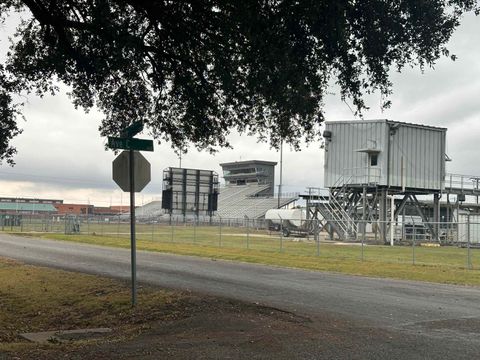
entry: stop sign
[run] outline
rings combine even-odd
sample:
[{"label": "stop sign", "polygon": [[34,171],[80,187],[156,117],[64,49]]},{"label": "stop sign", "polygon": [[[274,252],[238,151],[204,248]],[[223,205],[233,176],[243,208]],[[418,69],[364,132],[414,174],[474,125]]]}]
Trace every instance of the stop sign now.
[{"label": "stop sign", "polygon": [[[113,179],[120,188],[125,192],[130,192],[130,183],[129,170],[130,166],[129,151],[124,151],[112,162]],[[134,191],[139,192],[151,181],[151,168],[150,164],[140,152],[134,151]]]}]

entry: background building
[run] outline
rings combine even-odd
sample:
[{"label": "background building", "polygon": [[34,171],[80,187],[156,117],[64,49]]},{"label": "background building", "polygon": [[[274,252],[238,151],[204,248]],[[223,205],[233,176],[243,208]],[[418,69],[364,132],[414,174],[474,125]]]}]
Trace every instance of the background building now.
[{"label": "background building", "polygon": [[57,209],[57,213],[61,215],[65,214],[80,215],[84,215],[93,214],[94,212],[94,205],[78,204],[54,204],[55,208]]},{"label": "background building", "polygon": [[258,185],[265,186],[265,189],[261,191],[261,195],[272,196],[274,195],[274,174],[276,162],[256,160],[250,160],[246,161],[242,161],[223,163],[219,164],[222,167],[223,177],[225,181],[225,186]]},{"label": "background building", "polygon": [[249,160],[247,161],[230,162],[219,164],[222,166],[223,176],[225,180],[225,186],[220,188],[217,215],[222,218],[250,219],[263,218],[269,209],[283,208],[293,203],[298,200],[298,194],[282,194],[275,196],[275,186],[274,175],[276,162],[257,160]]}]

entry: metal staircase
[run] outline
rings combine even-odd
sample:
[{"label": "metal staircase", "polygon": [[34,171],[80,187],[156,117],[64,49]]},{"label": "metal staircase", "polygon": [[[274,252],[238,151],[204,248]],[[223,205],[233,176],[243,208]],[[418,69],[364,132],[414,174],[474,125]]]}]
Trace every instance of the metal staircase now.
[{"label": "metal staircase", "polygon": [[330,190],[329,203],[322,203],[318,204],[318,210],[323,217],[331,227],[337,234],[341,240],[356,240],[358,231],[356,222],[348,213],[342,203],[347,195],[347,187],[352,177],[346,178],[342,175]]}]

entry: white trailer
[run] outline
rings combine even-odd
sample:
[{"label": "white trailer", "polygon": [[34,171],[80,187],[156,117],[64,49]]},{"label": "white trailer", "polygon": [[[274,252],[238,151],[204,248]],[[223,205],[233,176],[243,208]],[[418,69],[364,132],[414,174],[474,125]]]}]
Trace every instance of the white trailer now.
[{"label": "white trailer", "polygon": [[469,214],[465,212],[460,212],[458,215],[458,242],[463,243],[467,243],[469,238],[471,244],[480,244],[480,214]]},{"label": "white trailer", "polygon": [[264,218],[270,222],[270,229],[283,232],[284,236],[289,236],[290,234],[302,236],[305,236],[313,232],[312,231],[313,227],[307,219],[307,212],[305,208],[297,208],[293,209],[271,209],[267,211]]}]

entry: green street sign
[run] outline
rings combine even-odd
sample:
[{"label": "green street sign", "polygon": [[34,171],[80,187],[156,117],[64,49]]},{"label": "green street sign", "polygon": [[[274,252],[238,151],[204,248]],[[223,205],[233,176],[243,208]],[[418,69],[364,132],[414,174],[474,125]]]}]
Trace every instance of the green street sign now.
[{"label": "green street sign", "polygon": [[112,149],[136,150],[139,151],[154,151],[153,140],[140,139],[136,138],[126,138],[112,137],[108,137],[108,147]]},{"label": "green street sign", "polygon": [[143,122],[139,121],[137,121],[132,124],[121,131],[120,136],[123,138],[131,138],[143,130],[144,127]]}]

